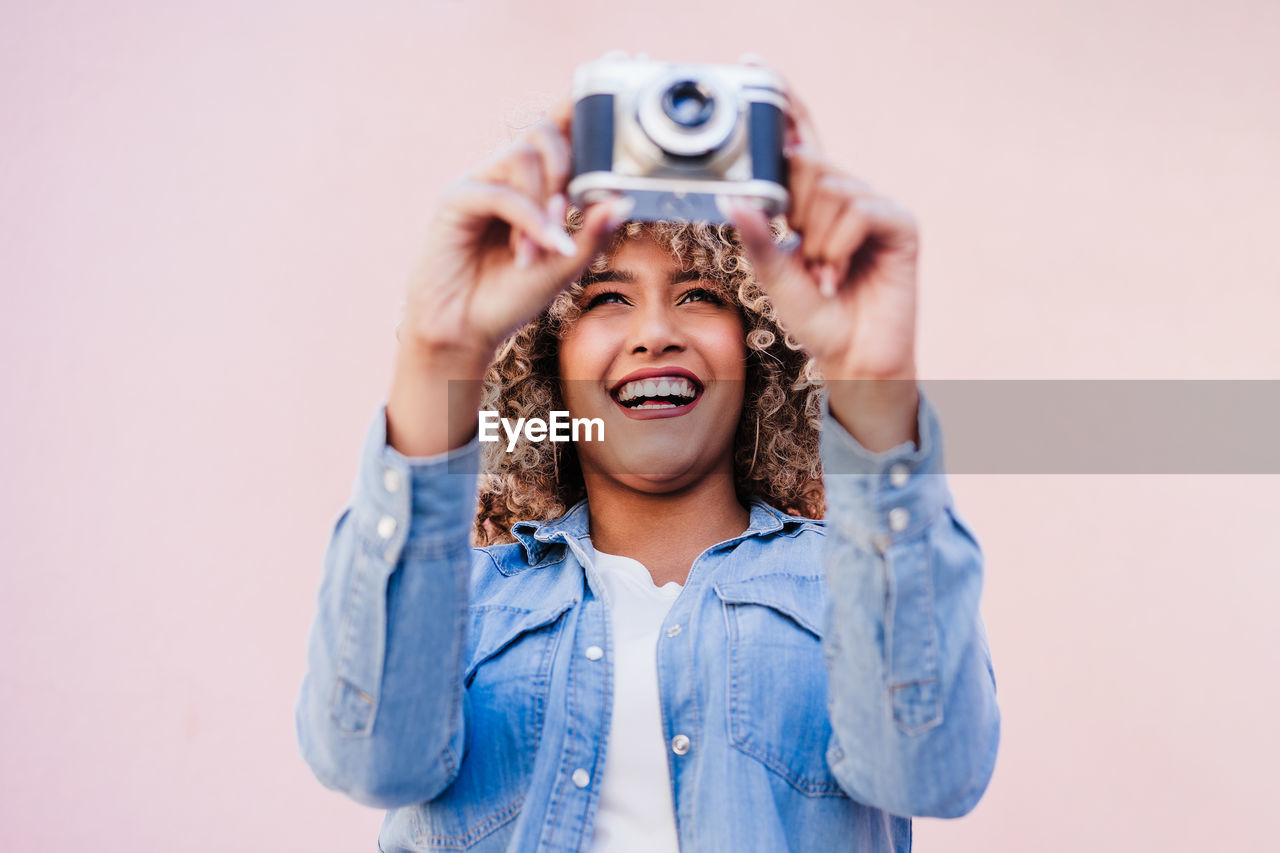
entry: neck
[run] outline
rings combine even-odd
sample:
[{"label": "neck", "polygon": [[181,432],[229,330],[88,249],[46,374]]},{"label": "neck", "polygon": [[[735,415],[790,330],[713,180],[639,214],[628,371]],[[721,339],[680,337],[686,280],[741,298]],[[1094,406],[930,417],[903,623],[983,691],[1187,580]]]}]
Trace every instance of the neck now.
[{"label": "neck", "polygon": [[694,559],[709,546],[741,534],[749,524],[750,512],[737,501],[732,474],[724,473],[704,476],[680,491],[658,494],[637,491],[609,478],[585,476],[589,500],[591,538],[597,551],[633,558],[646,566],[658,586],[670,582],[685,583]]}]

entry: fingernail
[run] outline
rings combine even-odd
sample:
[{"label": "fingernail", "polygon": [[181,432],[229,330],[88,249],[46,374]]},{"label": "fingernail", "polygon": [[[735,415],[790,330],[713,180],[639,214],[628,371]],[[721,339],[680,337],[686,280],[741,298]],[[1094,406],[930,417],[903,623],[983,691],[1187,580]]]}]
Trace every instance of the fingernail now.
[{"label": "fingernail", "polygon": [[544,231],[548,240],[554,248],[566,257],[574,257],[577,253],[576,244],[559,223],[549,223]]},{"label": "fingernail", "polygon": [[535,247],[532,240],[526,235],[520,235],[516,242],[514,262],[516,267],[520,269],[528,268],[531,264]]},{"label": "fingernail", "polygon": [[564,222],[567,210],[567,200],[563,194],[557,193],[548,200],[547,207],[547,212],[549,217],[553,222],[562,223]]},{"label": "fingernail", "polygon": [[830,264],[823,264],[819,269],[819,288],[821,295],[827,298],[832,298],[836,295],[837,289],[837,278],[835,268]]}]

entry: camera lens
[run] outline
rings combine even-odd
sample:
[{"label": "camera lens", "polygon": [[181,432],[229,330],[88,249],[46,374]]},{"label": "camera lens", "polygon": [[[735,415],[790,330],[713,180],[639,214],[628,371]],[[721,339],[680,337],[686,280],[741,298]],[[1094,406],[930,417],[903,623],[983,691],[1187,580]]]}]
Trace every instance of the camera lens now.
[{"label": "camera lens", "polygon": [[667,117],[680,126],[687,128],[696,128],[705,124],[715,112],[715,99],[705,87],[693,80],[682,80],[673,84],[665,91],[662,101],[663,110]]}]

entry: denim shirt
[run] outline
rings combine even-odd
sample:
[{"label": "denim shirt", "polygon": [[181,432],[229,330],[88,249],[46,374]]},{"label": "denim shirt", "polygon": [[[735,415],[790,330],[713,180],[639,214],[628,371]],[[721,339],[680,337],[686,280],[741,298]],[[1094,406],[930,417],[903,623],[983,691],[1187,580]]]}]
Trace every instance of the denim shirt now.
[{"label": "denim shirt", "polygon": [[[982,559],[976,540],[954,510],[943,472],[939,427],[931,405],[920,398],[919,440],[876,455],[863,448],[825,410],[821,445],[828,510],[826,521],[794,517],[756,500],[745,532],[708,548],[696,559],[662,629],[657,649],[662,726],[682,851],[824,850],[909,851],[911,816],[959,817],[975,807],[993,771],[1000,727],[990,657],[979,613]],[[479,444],[429,459],[406,458],[385,444],[385,405],[370,426],[352,496],[333,530],[308,649],[308,668],[296,709],[300,750],[320,781],[362,803],[387,809],[379,850],[587,851],[609,747],[614,661],[606,589],[595,569],[585,500],[554,521],[517,523],[512,544],[471,548]]]}]

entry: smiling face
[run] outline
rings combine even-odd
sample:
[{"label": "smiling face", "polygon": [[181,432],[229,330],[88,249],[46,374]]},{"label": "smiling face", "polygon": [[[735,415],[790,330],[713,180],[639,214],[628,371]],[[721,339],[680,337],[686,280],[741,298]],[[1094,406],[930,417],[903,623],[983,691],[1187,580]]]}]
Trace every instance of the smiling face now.
[{"label": "smiling face", "polygon": [[606,270],[583,277],[584,288],[577,300],[582,312],[559,341],[559,373],[563,399],[572,417],[602,418],[605,441],[577,443],[576,450],[587,483],[601,476],[641,492],[654,493],[676,491],[712,473],[733,475],[733,442],[743,403],[746,351],[742,318],[721,284],[684,268],[678,259],[646,235],[624,242],[613,255]]}]

